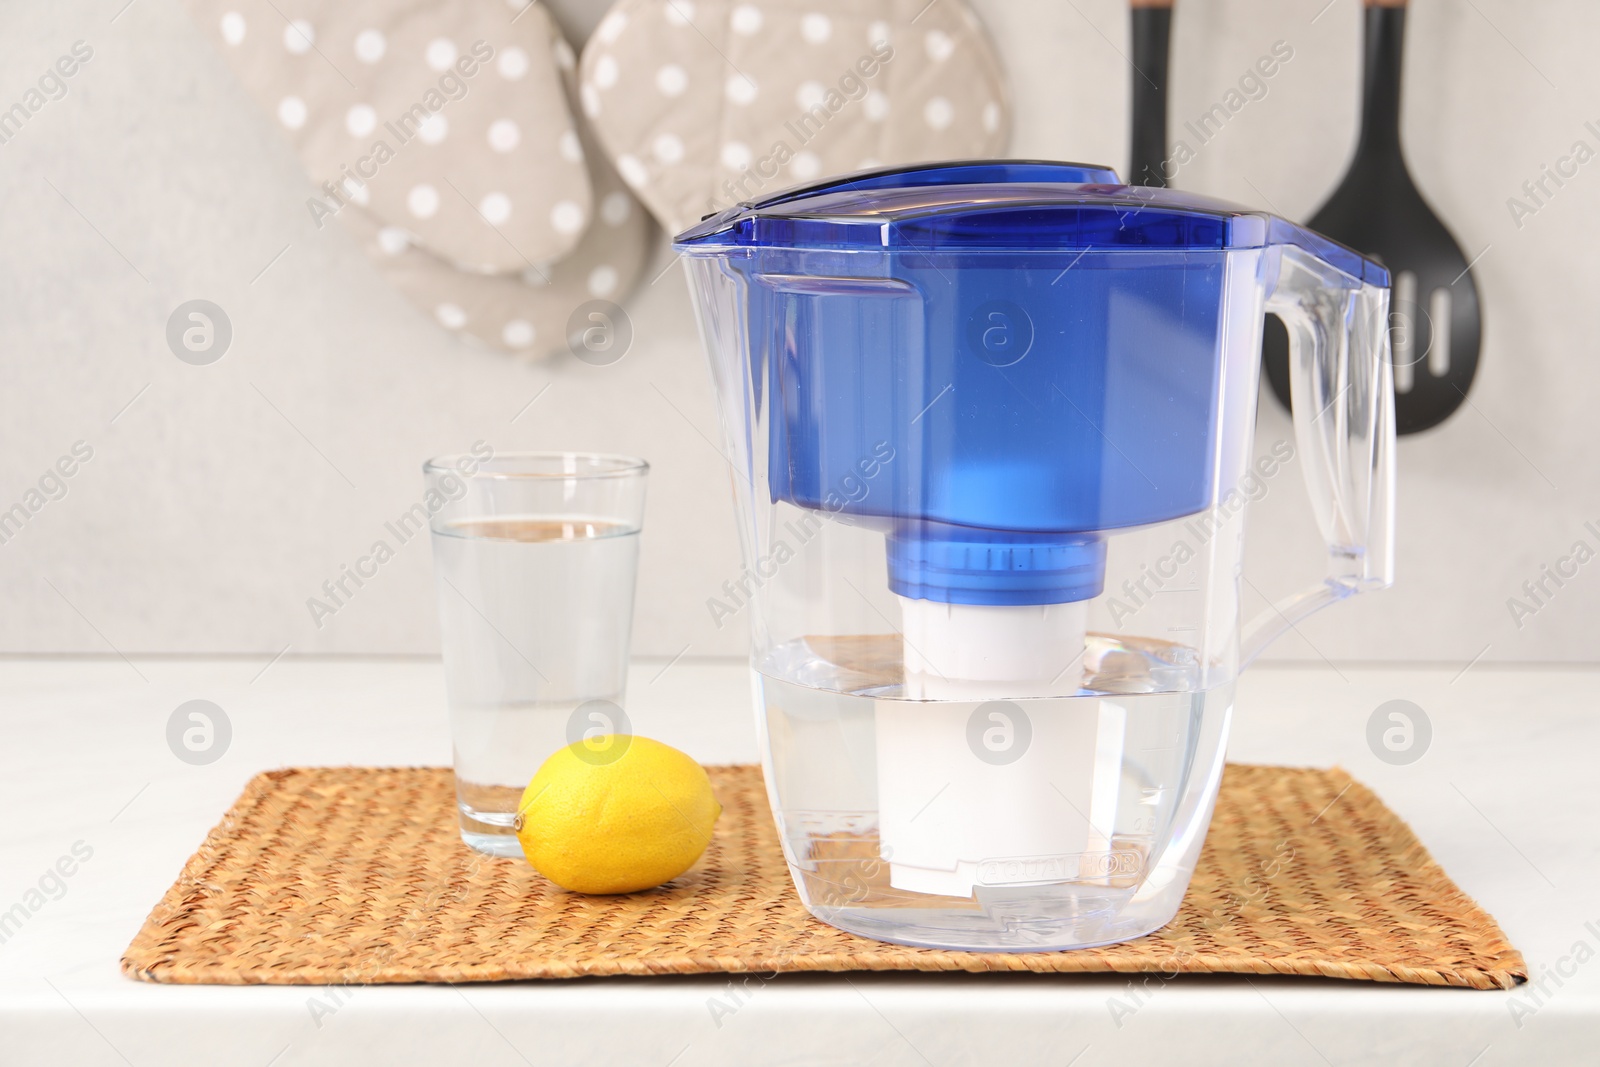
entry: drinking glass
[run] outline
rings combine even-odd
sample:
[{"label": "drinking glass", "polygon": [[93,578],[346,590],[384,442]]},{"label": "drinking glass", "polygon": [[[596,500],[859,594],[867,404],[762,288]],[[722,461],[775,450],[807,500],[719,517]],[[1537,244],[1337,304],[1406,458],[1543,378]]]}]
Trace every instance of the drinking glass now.
[{"label": "drinking glass", "polygon": [[424,464],[426,491],[422,506],[429,514],[452,735],[460,830],[465,843],[482,852],[507,857],[521,854],[514,828],[521,793],[544,760],[561,747],[603,733],[628,733],[623,705],[640,534],[648,464],[637,458],[592,453],[532,452],[494,455],[472,453],[438,457]]}]

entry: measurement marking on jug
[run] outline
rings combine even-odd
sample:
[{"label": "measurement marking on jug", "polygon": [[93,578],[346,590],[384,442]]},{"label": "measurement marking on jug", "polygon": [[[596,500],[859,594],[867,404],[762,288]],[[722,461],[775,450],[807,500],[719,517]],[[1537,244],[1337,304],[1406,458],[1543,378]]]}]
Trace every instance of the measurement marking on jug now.
[{"label": "measurement marking on jug", "polygon": [[995,886],[1058,882],[1078,879],[1138,875],[1144,868],[1143,855],[1133,850],[1116,850],[1105,852],[1090,852],[1049,856],[994,858],[980,861],[974,882],[981,885]]}]

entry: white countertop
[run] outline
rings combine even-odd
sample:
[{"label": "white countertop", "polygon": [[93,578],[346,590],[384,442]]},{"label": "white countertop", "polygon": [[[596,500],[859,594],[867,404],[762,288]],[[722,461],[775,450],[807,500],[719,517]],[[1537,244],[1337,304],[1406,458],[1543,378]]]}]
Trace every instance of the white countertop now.
[{"label": "white countertop", "polygon": [[[1130,1054],[1196,1064],[1494,1064],[1593,1062],[1600,1057],[1600,872],[1593,759],[1600,750],[1599,669],[1253,667],[1240,687],[1230,757],[1239,761],[1346,766],[1406,819],[1449,874],[1496,917],[1545,984],[1505,993],[1293,978],[1185,977],[1150,987],[1137,1011],[1113,1013],[1113,997],[1132,1004],[1127,977],[912,975],[783,976],[733,1000],[726,978],[673,978],[365,988],[157,986],[121,977],[118,957],[199,842],[255,772],[289,764],[447,764],[450,752],[438,662],[406,660],[222,660],[0,659],[0,914],[21,902],[30,918],[0,945],[0,1064],[183,1065],[437,1064],[837,1064],[1127,1063]],[[636,663],[628,703],[636,731],[678,745],[705,763],[755,760],[755,737],[743,664],[689,660]],[[226,755],[207,767],[183,764],[166,747],[166,721],[178,704],[201,697],[221,705],[234,730]],[[1431,717],[1433,736],[1427,755],[1407,767],[1384,764],[1367,748],[1367,719],[1382,702],[1410,699]],[[28,894],[73,846],[91,855],[45,894]]]}]

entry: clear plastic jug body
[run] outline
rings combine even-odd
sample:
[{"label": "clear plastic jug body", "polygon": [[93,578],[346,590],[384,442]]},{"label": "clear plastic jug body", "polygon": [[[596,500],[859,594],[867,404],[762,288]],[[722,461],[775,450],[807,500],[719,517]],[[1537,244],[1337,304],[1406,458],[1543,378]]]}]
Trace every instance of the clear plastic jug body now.
[{"label": "clear plastic jug body", "polygon": [[[1256,647],[1241,645],[1240,571],[1247,504],[1309,448],[1331,553],[1328,582],[1284,604],[1286,618],[1387,580],[1384,293],[1292,248],[1037,248],[1006,252],[889,242],[882,249],[683,243],[733,466],[745,568],[712,605],[719,615],[746,617],[768,793],[795,886],[813,914],[846,930],[893,942],[949,948],[1023,951],[1091,946],[1138,937],[1171,921],[1193,872],[1221,779],[1237,672]],[[1321,425],[1304,416],[1296,436],[1253,454],[1262,314],[1269,302],[1289,320],[1307,396],[1329,397]]]}]

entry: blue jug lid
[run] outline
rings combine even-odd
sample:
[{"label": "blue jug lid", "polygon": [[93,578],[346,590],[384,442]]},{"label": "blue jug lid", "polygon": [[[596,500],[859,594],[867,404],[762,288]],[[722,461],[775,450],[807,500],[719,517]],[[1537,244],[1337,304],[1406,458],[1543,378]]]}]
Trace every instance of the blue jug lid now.
[{"label": "blue jug lid", "polygon": [[775,248],[918,253],[1152,250],[1221,251],[1288,245],[1300,247],[1352,277],[1381,287],[1390,284],[1386,269],[1352,250],[1297,224],[1265,212],[1190,193],[1120,184],[1113,169],[1093,165],[1027,160],[945,162],[861,172],[790,189],[713,214],[677,236],[674,247],[687,254],[723,254],[738,249]]}]

